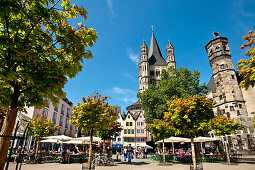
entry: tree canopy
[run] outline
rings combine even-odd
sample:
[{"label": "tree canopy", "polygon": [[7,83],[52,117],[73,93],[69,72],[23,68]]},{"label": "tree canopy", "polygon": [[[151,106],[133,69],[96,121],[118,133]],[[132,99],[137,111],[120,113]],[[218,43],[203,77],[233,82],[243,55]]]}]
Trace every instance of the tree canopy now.
[{"label": "tree canopy", "polygon": [[200,85],[200,81],[199,80],[200,74],[198,71],[194,71],[193,73],[186,68],[182,67],[178,69],[170,68],[167,71],[163,70],[161,76],[161,80],[157,86],[152,85],[142,93],[138,93],[137,97],[138,97],[141,103],[142,108],[145,112],[145,116],[147,123],[152,123],[154,119],[162,119],[164,115],[164,112],[168,111],[167,101],[172,100],[176,98],[181,98],[189,96],[192,96],[196,94],[202,95],[207,93],[207,86],[204,84]]},{"label": "tree canopy", "polygon": [[82,63],[84,59],[92,58],[92,54],[86,47],[92,47],[98,35],[93,28],[87,28],[83,23],[78,23],[76,27],[69,24],[71,20],[80,17],[85,21],[87,18],[87,13],[85,9],[74,4],[70,4],[69,0],[63,0],[60,7],[59,0],[39,0],[35,1],[25,0],[2,0],[0,3],[0,91],[0,104],[6,106],[10,106],[13,99],[14,94],[18,95],[18,106],[23,107],[26,102],[26,106],[41,106],[46,105],[46,97],[50,98],[53,103],[58,102],[58,97],[64,97],[64,93],[62,89],[66,83],[68,78],[76,76],[78,72],[82,70]]},{"label": "tree canopy", "polygon": [[37,115],[39,116],[35,116],[31,122],[30,121],[28,125],[29,129],[29,135],[32,136],[39,138],[39,139],[45,137],[53,135],[55,132],[59,130],[59,126],[56,126],[54,122],[50,119],[46,119],[43,115]]},{"label": "tree canopy", "polygon": [[243,129],[243,125],[238,122],[235,122],[234,119],[228,118],[226,116],[220,115],[220,116],[213,118],[209,123],[209,129],[215,131],[215,135],[218,136],[223,136],[233,134],[237,133],[236,132],[236,130],[241,130]]},{"label": "tree canopy", "polygon": [[240,84],[240,86],[246,88],[247,90],[249,86],[254,86],[255,82],[255,48],[254,44],[255,40],[255,32],[252,30],[248,32],[248,35],[244,35],[242,39],[248,42],[246,43],[244,43],[241,47],[241,49],[252,47],[246,51],[245,55],[250,57],[250,58],[246,60],[242,59],[239,60],[237,64],[240,71],[240,73],[239,73],[243,78],[243,79]]},{"label": "tree canopy", "polygon": [[213,102],[211,99],[207,99],[205,96],[195,95],[194,96],[190,96],[185,98],[180,98],[172,100],[174,101],[169,101],[167,102],[168,108],[168,112],[165,112],[164,119],[168,122],[169,122],[173,125],[175,133],[175,135],[186,135],[192,137],[198,136],[197,135],[200,130],[206,130],[205,128],[210,120],[214,116],[212,108],[213,108]]}]

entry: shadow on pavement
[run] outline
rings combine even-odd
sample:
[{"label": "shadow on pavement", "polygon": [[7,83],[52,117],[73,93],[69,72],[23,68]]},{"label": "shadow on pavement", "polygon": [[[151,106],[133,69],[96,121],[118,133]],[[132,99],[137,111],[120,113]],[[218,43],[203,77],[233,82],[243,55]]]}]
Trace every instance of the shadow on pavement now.
[{"label": "shadow on pavement", "polygon": [[146,165],[150,163],[146,162],[142,162],[144,161],[140,162],[130,162],[132,163],[126,162],[115,162],[115,164],[121,164],[126,165],[124,164],[129,165]]}]

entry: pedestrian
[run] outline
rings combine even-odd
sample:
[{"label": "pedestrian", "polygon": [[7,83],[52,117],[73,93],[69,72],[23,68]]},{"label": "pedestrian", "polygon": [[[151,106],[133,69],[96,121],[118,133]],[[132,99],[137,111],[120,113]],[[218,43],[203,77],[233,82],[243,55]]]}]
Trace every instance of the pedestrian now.
[{"label": "pedestrian", "polygon": [[124,161],[126,161],[127,157],[127,147],[125,146],[123,151],[124,155]]},{"label": "pedestrian", "polygon": [[120,155],[120,162],[121,160],[121,149],[119,145],[118,146],[116,150],[116,154],[117,160],[118,162],[118,158]]},{"label": "pedestrian", "polygon": [[145,158],[147,158],[147,154],[148,154],[147,150],[147,146],[146,148],[145,146],[144,153]]},{"label": "pedestrian", "polygon": [[129,144],[127,148],[127,151],[128,161],[130,164],[132,159],[133,153],[133,147],[132,149],[131,144]]}]

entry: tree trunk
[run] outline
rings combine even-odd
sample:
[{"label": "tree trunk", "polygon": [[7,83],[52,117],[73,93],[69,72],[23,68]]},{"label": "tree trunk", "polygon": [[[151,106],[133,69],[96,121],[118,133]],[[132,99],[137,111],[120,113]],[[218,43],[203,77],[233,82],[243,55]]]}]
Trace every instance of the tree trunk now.
[{"label": "tree trunk", "polygon": [[163,138],[163,159],[164,165],[166,165],[165,152],[165,143]]},{"label": "tree trunk", "polygon": [[194,143],[194,139],[192,136],[191,140],[191,144],[192,154],[192,158],[194,169],[196,169],[196,161],[195,148]]},{"label": "tree trunk", "polygon": [[91,167],[92,161],[92,149],[93,135],[93,130],[92,128],[90,135],[90,141],[89,154],[88,165],[88,169],[91,170],[92,166]]},{"label": "tree trunk", "polygon": [[35,157],[37,160],[39,158],[38,153],[39,155],[39,142],[40,140],[38,136],[37,139],[36,151],[35,154],[36,152]]},{"label": "tree trunk", "polygon": [[230,164],[231,163],[230,160],[229,150],[228,145],[226,140],[224,141],[225,145],[226,152],[227,158],[227,164]]},{"label": "tree trunk", "polygon": [[103,140],[103,154],[102,155],[106,154],[105,153],[105,140]]},{"label": "tree trunk", "polygon": [[[18,101],[20,94],[19,88],[16,85],[14,88],[14,93],[12,99],[11,105],[7,112],[6,117],[5,117],[1,131],[1,135],[6,136],[12,136],[13,131],[16,120],[17,114],[17,109]],[[9,146],[10,142],[10,138],[6,137],[0,137],[0,170],[3,170],[6,160]]]}]

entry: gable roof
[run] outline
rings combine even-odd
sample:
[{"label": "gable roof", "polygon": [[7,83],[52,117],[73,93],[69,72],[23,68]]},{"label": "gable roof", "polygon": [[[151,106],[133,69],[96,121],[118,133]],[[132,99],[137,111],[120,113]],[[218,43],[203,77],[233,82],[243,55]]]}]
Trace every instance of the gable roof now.
[{"label": "gable roof", "polygon": [[150,42],[149,55],[149,64],[152,65],[162,65],[160,66],[164,65],[163,66],[167,65],[167,64],[161,53],[160,49],[157,42],[153,32],[152,31],[151,44]]}]

